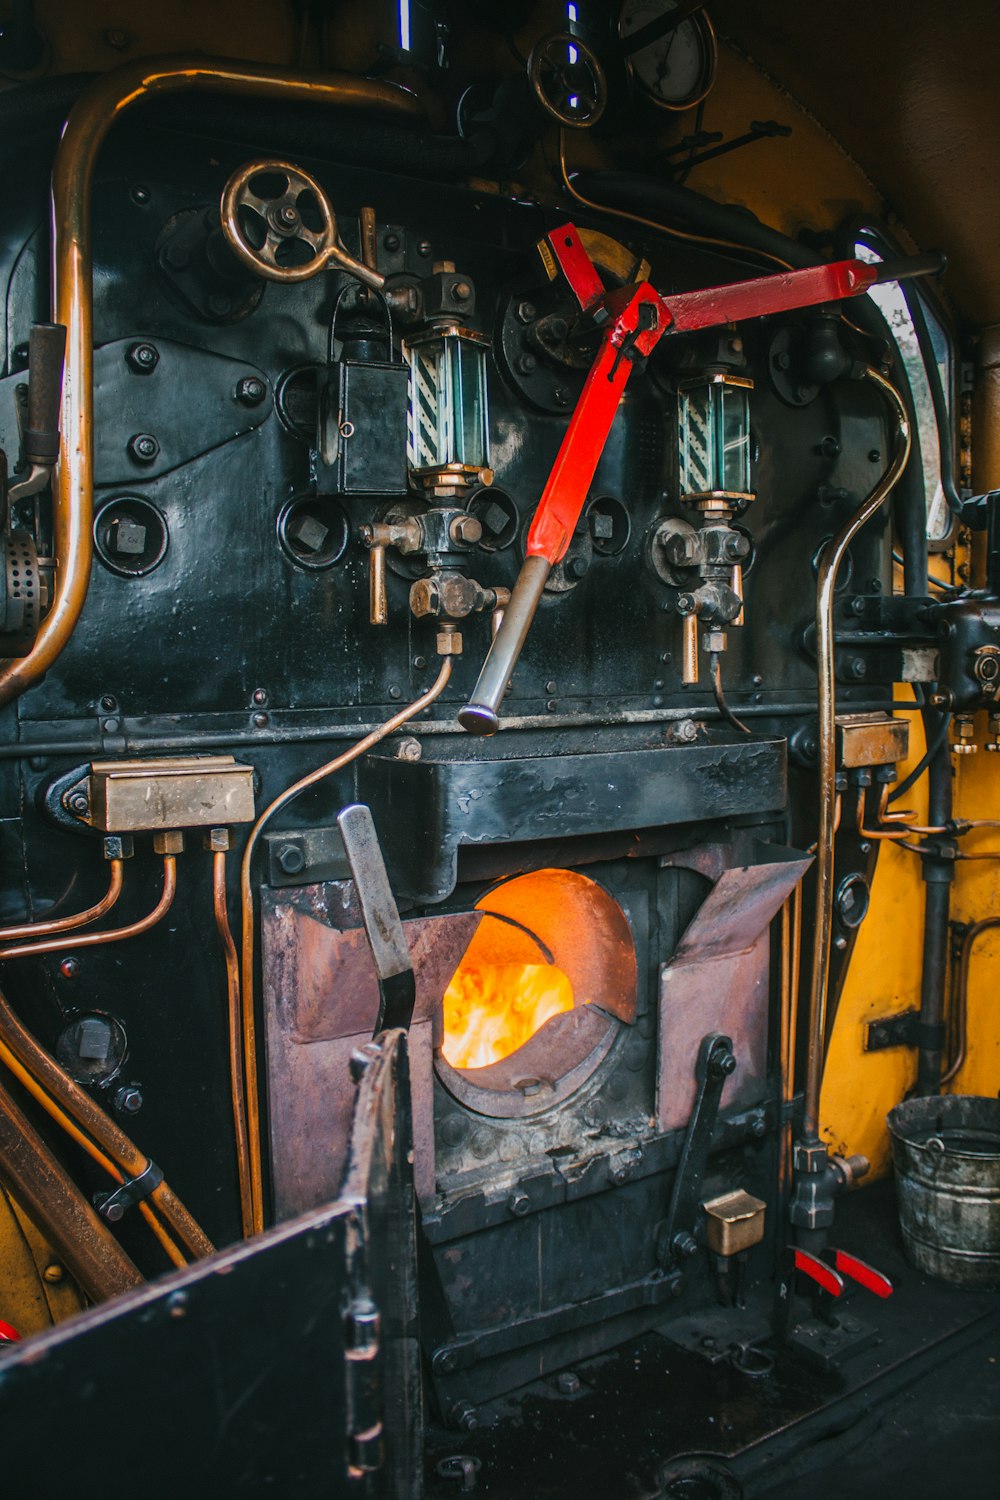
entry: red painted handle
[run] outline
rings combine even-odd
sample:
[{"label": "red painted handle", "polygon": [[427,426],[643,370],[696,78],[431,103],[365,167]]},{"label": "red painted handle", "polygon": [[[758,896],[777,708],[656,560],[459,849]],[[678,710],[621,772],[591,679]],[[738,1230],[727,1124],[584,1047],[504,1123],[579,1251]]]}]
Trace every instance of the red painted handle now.
[{"label": "red painted handle", "polygon": [[826,1263],[796,1246],[793,1252],[793,1261],[795,1269],[803,1273],[831,1297],[839,1298],[845,1290],[843,1279]]},{"label": "red painted handle", "polygon": [[835,1269],[877,1296],[884,1299],[892,1296],[894,1288],[889,1278],[872,1266],[847,1252],[838,1249],[833,1251],[833,1260]]},{"label": "red painted handle", "polygon": [[789,272],[770,275],[724,286],[668,295],[665,300],[673,319],[673,332],[689,332],[860,295],[876,282],[881,266],[851,259]]}]

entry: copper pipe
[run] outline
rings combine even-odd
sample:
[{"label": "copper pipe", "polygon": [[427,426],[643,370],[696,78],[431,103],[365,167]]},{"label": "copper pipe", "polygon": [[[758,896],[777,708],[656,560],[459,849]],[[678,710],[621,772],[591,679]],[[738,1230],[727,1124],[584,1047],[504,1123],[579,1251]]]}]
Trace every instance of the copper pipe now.
[{"label": "copper pipe", "polygon": [[[0,993],[0,1035],[17,1059],[39,1084],[106,1153],[122,1173],[131,1177],[140,1176],[147,1168],[150,1162],[108,1115],[69,1076],[23,1025]],[[213,1246],[164,1180],[139,1208],[146,1211],[151,1203],[158,1207],[169,1224],[193,1255],[202,1256],[212,1253]],[[165,866],[174,860],[169,856],[164,859]]]},{"label": "copper pipe", "polygon": [[[943,826],[930,827],[908,824],[894,828],[869,829],[864,826],[866,795],[866,788],[859,786],[856,804],[855,824],[858,835],[863,839],[874,840],[901,841],[915,834],[922,835],[941,835],[949,831]],[[889,814],[889,821],[898,821],[899,814]],[[883,801],[880,805],[879,816],[880,822],[884,800],[883,792]]]},{"label": "copper pipe", "polygon": [[4,1089],[0,1088],[0,1177],[44,1233],[87,1295],[97,1302],[123,1293],[143,1283],[140,1273],[34,1129]]},{"label": "copper pipe", "polygon": [[[163,883],[160,897],[155,907],[141,919],[122,927],[94,933],[88,933],[73,940],[73,949],[98,946],[131,938],[143,934],[157,924],[172,905],[176,889],[176,858],[170,854],[163,858]],[[34,956],[51,953],[65,947],[64,941],[58,937],[0,949],[0,961],[27,956]]]},{"label": "copper pipe", "polygon": [[110,861],[109,883],[107,892],[99,902],[85,911],[55,920],[34,922],[0,929],[0,942],[11,942],[19,939],[44,936],[73,930],[103,917],[116,903],[122,891],[124,865],[122,860],[114,859]]},{"label": "copper pipe", "polygon": [[62,449],[53,492],[54,551],[57,562],[54,601],[28,657],[7,662],[0,674],[0,704],[6,703],[37,681],[62,652],[81,614],[88,589],[93,548],[93,286],[90,214],[92,183],[97,156],[111,127],[134,105],[150,97],[182,91],[198,90],[322,104],[345,109],[372,109],[413,118],[424,113],[417,97],[393,85],[340,73],[291,75],[256,63],[188,57],[138,59],[101,77],[79,98],[68,117],[55,158],[52,183],[54,321],[68,328],[62,408]]},{"label": "copper pipe", "polygon": [[867,367],[863,376],[877,386],[887,399],[895,416],[897,437],[890,467],[861,506],[823,551],[818,570],[816,614],[819,738],[819,831],[817,843],[815,917],[809,1004],[809,1029],[803,1134],[807,1141],[819,1140],[819,1107],[824,1061],[834,897],[834,823],[836,804],[836,707],[833,627],[835,592],[840,565],[855,536],[887,500],[905,467],[910,454],[911,436],[906,410],[895,388],[874,367]]},{"label": "copper pipe", "polygon": [[[781,945],[779,1043],[779,1064],[782,1104],[786,1104],[793,1094],[792,1063],[794,1045],[791,1028],[792,980],[791,895],[782,906],[780,935]],[[791,1176],[791,1139],[790,1122],[783,1120],[780,1129],[778,1169],[779,1201],[783,1202]]]},{"label": "copper pipe", "polygon": [[444,656],[436,681],[427,692],[347,750],[293,784],[269,804],[252,828],[244,850],[241,867],[241,907],[242,927],[241,980],[243,1020],[243,1044],[252,1187],[254,1200],[254,1232],[260,1232],[264,1226],[262,1155],[260,1136],[260,1110],[257,1071],[254,980],[255,919],[251,879],[253,853],[261,831],[272,816],[300,793],[353,762],[436,701],[448,683],[452,670],[452,656]]},{"label": "copper pipe", "polygon": [[1000,916],[985,918],[969,926],[963,935],[954,994],[954,1009],[958,1024],[958,1044],[955,1056],[949,1067],[942,1075],[940,1080],[942,1087],[956,1076],[966,1060],[968,1026],[967,1021],[969,972],[973,947],[981,934],[992,929],[1000,928]]},{"label": "copper pipe", "polygon": [[225,962],[228,1002],[227,1014],[232,1108],[233,1112],[242,1227],[245,1239],[253,1234],[253,1202],[246,1109],[243,1060],[241,1046],[241,1001],[238,957],[229,921],[226,892],[226,852],[217,850],[213,855],[213,904],[216,927],[222,944]]},{"label": "copper pipe", "polygon": [[696,685],[699,680],[698,627],[698,620],[695,613],[682,617],[682,665],[681,680],[684,685]]},{"label": "copper pipe", "polygon": [[[91,1157],[118,1184],[125,1182],[125,1175],[52,1099],[4,1042],[0,1039],[0,1060],[65,1133]],[[183,1267],[188,1263],[148,1203],[140,1201],[139,1210],[174,1266]]]}]

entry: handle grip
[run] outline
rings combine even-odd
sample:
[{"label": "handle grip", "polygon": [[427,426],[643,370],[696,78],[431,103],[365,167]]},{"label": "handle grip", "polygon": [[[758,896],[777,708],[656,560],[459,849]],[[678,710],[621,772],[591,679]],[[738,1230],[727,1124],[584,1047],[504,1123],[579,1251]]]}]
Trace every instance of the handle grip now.
[{"label": "handle grip", "polygon": [[552,566],[547,558],[530,554],[525,560],[486,658],[470,702],[459,712],[458,721],[467,732],[481,736],[490,736],[499,730],[499,709],[539,603]]},{"label": "handle grip", "polygon": [[66,338],[66,327],[59,324],[36,324],[31,327],[29,339],[29,369],[27,421],[23,437],[24,457],[30,464],[51,467],[58,459],[60,443],[59,425]]}]

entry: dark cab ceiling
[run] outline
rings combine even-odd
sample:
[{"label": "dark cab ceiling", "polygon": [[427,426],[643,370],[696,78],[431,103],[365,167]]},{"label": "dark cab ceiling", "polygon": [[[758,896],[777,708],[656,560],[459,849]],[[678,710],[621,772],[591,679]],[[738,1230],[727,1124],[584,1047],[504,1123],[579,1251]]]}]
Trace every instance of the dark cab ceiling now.
[{"label": "dark cab ceiling", "polygon": [[922,248],[946,247],[951,261],[946,285],[964,319],[976,327],[1000,321],[1000,214],[997,195],[1000,170],[1000,11],[994,0],[965,0],[949,5],[936,0],[847,0],[835,9],[802,3],[798,0],[770,0],[766,6],[740,5],[724,0],[712,11],[720,33],[786,87],[856,159]]}]

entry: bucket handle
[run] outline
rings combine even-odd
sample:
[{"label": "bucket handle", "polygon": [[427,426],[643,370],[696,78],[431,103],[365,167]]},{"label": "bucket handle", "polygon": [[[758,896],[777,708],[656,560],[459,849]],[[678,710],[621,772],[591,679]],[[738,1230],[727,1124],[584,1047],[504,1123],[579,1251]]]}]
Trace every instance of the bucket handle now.
[{"label": "bucket handle", "polygon": [[928,1168],[932,1171],[936,1171],[946,1152],[945,1142],[938,1136],[931,1136],[924,1143],[925,1149],[928,1154],[927,1159]]}]

